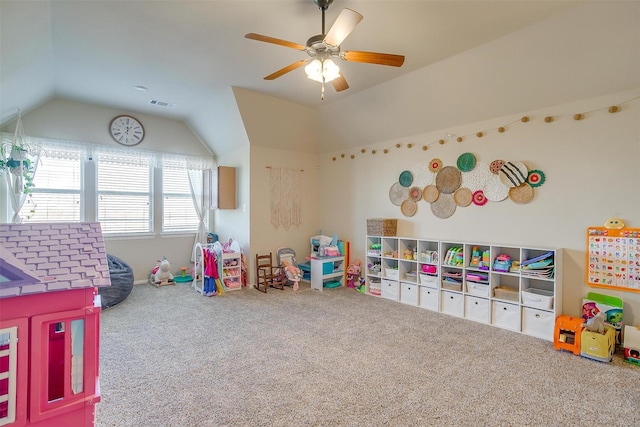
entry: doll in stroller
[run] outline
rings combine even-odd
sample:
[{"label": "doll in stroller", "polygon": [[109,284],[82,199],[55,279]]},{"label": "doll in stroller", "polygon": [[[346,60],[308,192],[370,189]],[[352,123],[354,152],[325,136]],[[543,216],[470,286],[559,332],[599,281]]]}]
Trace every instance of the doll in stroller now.
[{"label": "doll in stroller", "polygon": [[295,255],[295,251],[291,248],[279,248],[276,253],[278,264],[283,271],[286,279],[285,284],[287,286],[293,286],[293,290],[295,291],[299,289],[299,283],[302,278],[302,272],[297,263]]}]

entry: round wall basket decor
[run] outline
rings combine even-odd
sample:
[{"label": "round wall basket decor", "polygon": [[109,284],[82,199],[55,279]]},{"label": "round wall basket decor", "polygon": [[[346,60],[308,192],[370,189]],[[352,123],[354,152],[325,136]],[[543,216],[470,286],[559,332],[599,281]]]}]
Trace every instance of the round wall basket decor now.
[{"label": "round wall basket decor", "polygon": [[458,157],[457,162],[457,166],[459,170],[463,172],[467,172],[472,171],[476,164],[476,158],[474,154],[470,153],[464,153]]},{"label": "round wall basket decor", "polygon": [[466,207],[470,205],[472,201],[473,195],[470,189],[462,187],[455,191],[453,195],[454,200],[456,204],[461,207]]},{"label": "round wall basket decor", "polygon": [[431,203],[435,202],[438,198],[440,194],[440,193],[436,186],[434,185],[429,185],[424,188],[423,193],[423,198],[426,202]]},{"label": "round wall basket decor", "polygon": [[402,214],[408,217],[410,217],[414,216],[417,210],[417,205],[415,201],[408,199],[410,200],[405,200],[401,205],[401,210]]},{"label": "round wall basket decor", "polygon": [[499,174],[501,180],[506,186],[511,187],[516,187],[520,185],[526,181],[528,176],[528,168],[521,162],[505,162],[500,169]]},{"label": "round wall basket decor", "polygon": [[409,189],[407,187],[403,187],[399,182],[395,182],[391,187],[389,191],[389,196],[391,203],[397,206],[400,206],[404,200],[408,198]]},{"label": "round wall basket decor", "polygon": [[453,195],[445,193],[446,194],[440,194],[438,200],[431,204],[431,208],[432,212],[435,216],[439,218],[444,219],[448,218],[454,214],[456,209],[456,204]]},{"label": "round wall basket decor", "polygon": [[454,192],[460,187],[462,178],[461,171],[455,167],[451,166],[446,166],[439,171],[436,177],[436,185],[438,189],[441,193],[450,194]]},{"label": "round wall basket decor", "polygon": [[400,174],[399,179],[399,183],[404,187],[410,187],[413,181],[413,176],[411,172],[407,170],[405,170]]}]

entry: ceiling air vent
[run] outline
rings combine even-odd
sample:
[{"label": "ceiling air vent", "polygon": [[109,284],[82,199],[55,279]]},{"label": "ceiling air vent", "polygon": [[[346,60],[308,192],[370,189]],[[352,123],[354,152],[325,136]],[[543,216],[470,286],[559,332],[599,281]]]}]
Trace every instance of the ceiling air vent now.
[{"label": "ceiling air vent", "polygon": [[176,107],[176,104],[162,101],[154,100],[150,100],[150,104],[173,109]]}]

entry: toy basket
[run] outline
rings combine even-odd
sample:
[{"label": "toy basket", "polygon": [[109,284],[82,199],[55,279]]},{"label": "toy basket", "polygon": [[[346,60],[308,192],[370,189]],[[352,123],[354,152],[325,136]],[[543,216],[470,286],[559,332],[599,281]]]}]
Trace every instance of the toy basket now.
[{"label": "toy basket", "polygon": [[397,228],[397,219],[373,218],[375,219],[367,219],[367,234],[373,236],[396,236]]}]

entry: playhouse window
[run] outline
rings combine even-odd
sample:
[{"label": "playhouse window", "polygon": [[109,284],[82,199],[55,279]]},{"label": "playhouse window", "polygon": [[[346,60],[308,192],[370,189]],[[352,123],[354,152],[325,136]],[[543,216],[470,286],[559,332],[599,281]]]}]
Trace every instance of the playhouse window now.
[{"label": "playhouse window", "polygon": [[[83,392],[84,358],[84,319],[70,320],[70,328],[68,328],[65,321],[50,323],[49,328],[48,385],[48,402],[52,402],[65,398],[65,384],[70,375],[71,390],[72,394],[77,394]],[[65,368],[70,368],[70,373],[65,375]],[[70,366],[65,366],[66,360],[70,360]]]},{"label": "playhouse window", "polygon": [[5,425],[14,422],[16,418],[16,382],[17,330],[16,326],[0,330],[0,425]]}]

